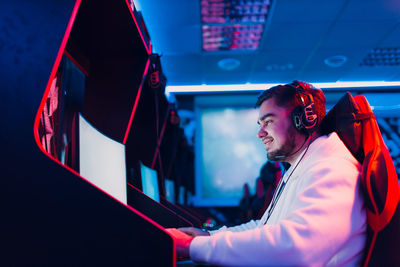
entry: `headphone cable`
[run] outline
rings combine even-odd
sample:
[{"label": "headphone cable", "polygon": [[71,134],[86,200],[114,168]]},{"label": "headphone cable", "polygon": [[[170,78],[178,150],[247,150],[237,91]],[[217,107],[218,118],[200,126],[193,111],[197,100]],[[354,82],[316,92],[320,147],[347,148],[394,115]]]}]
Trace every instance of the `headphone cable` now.
[{"label": "headphone cable", "polygon": [[[270,217],[271,216],[276,204],[278,201],[287,183],[299,164],[302,160],[307,152],[311,143],[310,141],[306,149],[299,160],[296,164],[291,172],[288,177],[286,182],[284,182],[284,177],[282,177],[277,189],[275,192],[271,202],[270,207],[267,211],[267,216],[265,220],[262,224],[266,224],[266,223]],[[308,140],[308,139],[309,138],[305,139]],[[303,142],[303,144],[302,147],[304,144]]]}]

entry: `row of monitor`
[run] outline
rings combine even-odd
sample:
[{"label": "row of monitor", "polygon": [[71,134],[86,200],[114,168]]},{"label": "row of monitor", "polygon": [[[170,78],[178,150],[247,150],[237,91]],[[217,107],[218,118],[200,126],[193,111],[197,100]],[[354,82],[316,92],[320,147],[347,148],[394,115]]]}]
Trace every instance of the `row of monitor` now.
[{"label": "row of monitor", "polygon": [[[265,161],[265,152],[256,137],[257,127],[257,111],[253,107],[255,96],[233,96],[195,97],[195,110],[193,118],[195,123],[195,165],[193,169],[195,176],[189,175],[181,178],[195,180],[190,182],[195,183],[195,195],[184,202],[185,193],[180,184],[175,186],[173,180],[169,180],[164,177],[158,177],[157,172],[142,163],[138,166],[125,160],[132,160],[127,157],[127,149],[135,150],[144,148],[137,148],[132,145],[128,148],[118,139],[104,131],[104,119],[93,119],[93,111],[88,112],[87,101],[87,89],[94,94],[98,88],[102,93],[108,87],[93,82],[75,62],[69,54],[63,58],[63,63],[59,70],[61,74],[58,78],[63,81],[61,85],[60,94],[67,97],[62,99],[60,109],[65,116],[60,116],[60,124],[65,124],[72,129],[73,120],[71,113],[79,112],[78,120],[79,138],[74,138],[75,134],[70,134],[68,140],[79,139],[79,143],[71,145],[78,148],[78,156],[70,155],[70,159],[74,157],[77,162],[69,165],[78,171],[85,178],[122,202],[127,203],[127,195],[126,181],[130,179],[127,175],[127,169],[134,165],[135,180],[141,182],[135,183],[136,187],[158,202],[160,193],[172,202],[184,203],[189,202],[196,206],[236,206],[240,199],[244,181],[249,183],[252,189],[260,168]],[[134,155],[135,160],[141,159],[140,152]],[[63,136],[64,132],[60,130],[59,136]],[[141,127],[133,123],[132,127]],[[93,109],[99,106],[89,106]],[[96,100],[89,97],[92,102]],[[143,91],[141,97],[145,95]]]},{"label": "row of monitor", "polygon": [[[127,185],[126,168],[125,145],[118,142],[110,138],[103,134],[94,127],[84,118],[82,114],[79,114],[79,172],[84,178],[123,203],[127,204]],[[155,201],[160,202],[160,198],[158,174],[156,170],[149,168],[140,161],[140,173],[142,188],[142,192]],[[175,202],[175,185],[173,180],[164,179],[165,189],[165,196],[167,200],[173,203]]]},{"label": "row of monitor", "polygon": [[[163,177],[155,170],[135,158],[135,164],[128,162],[127,149],[126,145],[105,133],[92,120],[82,111],[85,104],[85,99],[88,77],[70,56],[65,54],[53,81],[47,103],[53,103],[45,109],[52,112],[43,112],[42,126],[39,134],[44,148],[50,155],[61,163],[77,171],[82,177],[95,186],[121,202],[128,205],[128,187],[134,178],[134,187],[155,201],[160,202],[160,195],[170,202],[184,204],[184,188],[175,184],[173,180]],[[51,128],[50,132],[46,131],[47,128]]]}]

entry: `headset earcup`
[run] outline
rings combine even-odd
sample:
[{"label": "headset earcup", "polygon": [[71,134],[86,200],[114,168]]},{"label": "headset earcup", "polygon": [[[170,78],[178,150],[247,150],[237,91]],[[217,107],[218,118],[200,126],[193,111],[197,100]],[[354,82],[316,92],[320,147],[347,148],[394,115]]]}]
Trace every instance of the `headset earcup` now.
[{"label": "headset earcup", "polygon": [[[302,133],[309,135],[317,129],[318,125],[318,116],[316,112],[313,97],[311,93],[307,93],[303,83],[298,81],[295,81],[287,86],[294,88],[299,99],[301,104],[295,108],[292,112],[292,120],[295,128]],[[307,97],[308,101],[305,101],[302,95]]]},{"label": "headset earcup", "polygon": [[304,127],[307,131],[307,132],[312,133],[317,128],[318,124],[318,117],[315,110],[314,103],[313,101],[312,104],[309,105],[304,108],[304,111],[302,119],[303,119],[303,123]]},{"label": "headset earcup", "polygon": [[298,106],[293,110],[291,114],[294,127],[299,131],[302,133],[306,133],[304,132],[305,130],[304,125],[302,120],[303,114],[303,110],[301,106]]}]

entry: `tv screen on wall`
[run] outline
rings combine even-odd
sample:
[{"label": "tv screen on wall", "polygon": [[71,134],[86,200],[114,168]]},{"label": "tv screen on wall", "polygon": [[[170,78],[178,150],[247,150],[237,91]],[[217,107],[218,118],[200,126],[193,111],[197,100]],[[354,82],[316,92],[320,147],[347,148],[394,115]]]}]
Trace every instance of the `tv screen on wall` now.
[{"label": "tv screen on wall", "polygon": [[195,166],[196,192],[192,202],[197,206],[237,206],[242,195],[244,183],[248,183],[252,192],[255,193],[255,183],[263,164],[267,161],[266,152],[262,143],[257,137],[258,127],[257,121],[258,117],[258,111],[254,106],[257,96],[201,96],[195,98],[196,128],[195,149],[196,153]]}]

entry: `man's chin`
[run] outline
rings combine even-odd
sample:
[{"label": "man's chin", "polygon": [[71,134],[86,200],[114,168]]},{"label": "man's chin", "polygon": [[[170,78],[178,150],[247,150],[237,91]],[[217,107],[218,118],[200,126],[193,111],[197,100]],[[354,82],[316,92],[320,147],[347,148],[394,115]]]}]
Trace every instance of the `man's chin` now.
[{"label": "man's chin", "polygon": [[273,161],[281,161],[286,158],[285,157],[283,154],[281,155],[277,153],[272,152],[272,153],[270,152],[266,154],[268,155],[267,156],[268,160]]},{"label": "man's chin", "polygon": [[267,153],[267,156],[268,160],[275,161],[276,161],[276,154],[274,153]]}]

